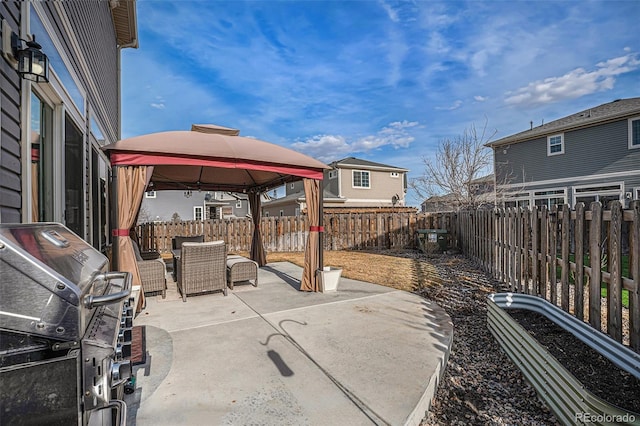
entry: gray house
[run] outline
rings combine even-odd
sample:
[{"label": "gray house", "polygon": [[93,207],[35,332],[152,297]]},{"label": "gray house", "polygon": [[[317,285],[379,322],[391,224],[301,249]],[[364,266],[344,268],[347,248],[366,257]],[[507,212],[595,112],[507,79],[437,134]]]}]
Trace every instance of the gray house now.
[{"label": "gray house", "polygon": [[593,201],[600,201],[606,207],[611,200],[619,200],[623,202],[640,199],[640,97],[618,100],[591,108],[495,141],[487,145],[493,149],[497,197],[507,206],[553,205],[566,203],[573,207],[577,202],[583,202],[587,205]]},{"label": "gray house", "polygon": [[[405,209],[405,196],[407,188],[407,169],[374,162],[353,157],[349,157],[328,164],[333,168],[324,172],[323,187],[323,206],[326,212],[355,212],[378,211],[382,209]],[[263,203],[263,215],[268,216],[291,216],[298,215],[306,208],[303,181],[298,181],[286,185],[286,196]]]},{"label": "gray house", "polygon": [[[175,219],[184,221],[195,220],[221,219],[246,217],[250,215],[248,195],[221,191],[180,191],[167,190],[163,191],[152,191],[146,192],[142,202],[138,223],[171,221]],[[263,202],[269,199],[267,195],[263,194]]]},{"label": "gray house", "polygon": [[[131,0],[112,1],[0,1],[3,47],[0,62],[0,122],[2,130],[0,138],[0,223],[24,223],[44,221],[61,222],[99,249],[104,249],[110,243],[108,205],[110,165],[100,146],[120,140],[120,52],[122,48],[137,47],[136,3]],[[42,47],[41,51],[48,57],[49,65],[38,63],[32,69],[43,74],[19,76],[16,58],[25,45],[33,36]],[[48,70],[48,80],[42,75]]]}]

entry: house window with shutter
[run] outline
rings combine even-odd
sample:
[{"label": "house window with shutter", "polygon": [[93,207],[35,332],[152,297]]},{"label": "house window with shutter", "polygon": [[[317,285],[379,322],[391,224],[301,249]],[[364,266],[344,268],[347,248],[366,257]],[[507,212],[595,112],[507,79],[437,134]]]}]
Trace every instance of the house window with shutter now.
[{"label": "house window with shutter", "polygon": [[370,188],[370,175],[369,171],[363,171],[353,170],[353,188]]},{"label": "house window with shutter", "polygon": [[548,156],[563,154],[564,150],[563,135],[559,134],[560,135],[555,135],[547,137]]},{"label": "house window with shutter", "polygon": [[640,148],[640,117],[635,117],[628,120],[629,124],[629,148]]}]

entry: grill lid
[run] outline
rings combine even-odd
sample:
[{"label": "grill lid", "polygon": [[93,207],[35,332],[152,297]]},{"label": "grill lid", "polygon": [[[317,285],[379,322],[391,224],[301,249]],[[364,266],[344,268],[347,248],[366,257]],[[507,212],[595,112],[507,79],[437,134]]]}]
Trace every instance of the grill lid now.
[{"label": "grill lid", "polygon": [[[0,248],[4,245],[39,268],[43,268],[67,285],[71,284],[77,286],[80,290],[80,294],[85,293],[86,287],[90,286],[94,276],[107,270],[108,259],[102,254],[63,225],[56,223],[34,223],[32,224],[0,224]],[[23,271],[28,275],[29,271]]]}]

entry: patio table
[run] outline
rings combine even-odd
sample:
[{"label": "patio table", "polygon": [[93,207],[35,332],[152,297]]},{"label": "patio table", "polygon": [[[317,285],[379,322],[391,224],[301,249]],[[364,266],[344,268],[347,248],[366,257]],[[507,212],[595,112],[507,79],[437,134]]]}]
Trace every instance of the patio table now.
[{"label": "patio table", "polygon": [[177,281],[177,264],[180,260],[181,254],[181,249],[172,249],[171,251],[173,258],[173,269],[172,274],[174,281]]}]

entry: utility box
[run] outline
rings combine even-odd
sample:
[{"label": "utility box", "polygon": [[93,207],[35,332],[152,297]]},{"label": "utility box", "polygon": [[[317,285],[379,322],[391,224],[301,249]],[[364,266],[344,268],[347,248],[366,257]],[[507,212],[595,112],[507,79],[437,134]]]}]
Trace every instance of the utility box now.
[{"label": "utility box", "polygon": [[419,229],[417,231],[418,245],[420,250],[425,253],[433,253],[437,251],[442,252],[446,251],[448,248],[448,231],[445,229]]}]

